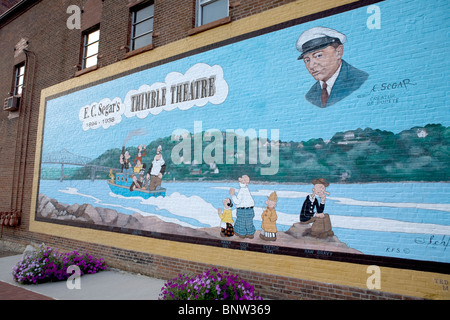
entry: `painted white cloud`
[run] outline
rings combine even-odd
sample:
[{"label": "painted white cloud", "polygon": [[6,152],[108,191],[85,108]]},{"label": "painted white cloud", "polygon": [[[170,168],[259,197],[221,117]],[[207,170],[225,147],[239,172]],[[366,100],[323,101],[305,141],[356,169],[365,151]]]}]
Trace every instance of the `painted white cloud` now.
[{"label": "painted white cloud", "polygon": [[224,73],[222,68],[218,65],[210,66],[204,63],[198,63],[193,66],[184,74],[177,72],[172,72],[167,75],[164,83],[160,82],[153,83],[152,85],[142,85],[139,89],[129,91],[124,99],[125,111],[125,116],[129,118],[136,116],[142,119],[146,117],[150,114],[156,115],[163,111],[170,111],[176,109],[187,110],[195,106],[200,107],[205,106],[208,102],[217,105],[224,103],[228,95],[229,89],[228,85],[224,78]]},{"label": "painted white cloud", "polygon": [[127,118],[136,117],[142,119],[146,118],[149,114],[157,115],[163,111],[170,111],[176,109],[187,110],[195,106],[200,107],[204,106],[209,103],[217,105],[222,104],[227,98],[229,91],[228,85],[224,78],[224,73],[222,67],[218,65],[211,66],[204,63],[198,63],[193,66],[184,74],[177,72],[172,72],[166,75],[165,82],[156,82],[151,85],[145,84],[136,89],[131,90],[127,93],[123,102],[121,98],[117,97],[112,100],[105,98],[100,101],[82,107],[79,112],[79,119],[82,123],[83,131],[94,130],[102,127],[106,129],[121,122],[123,113]]},{"label": "painted white cloud", "polygon": [[122,121],[122,115],[124,112],[124,107],[121,98],[117,97],[112,100],[108,98],[104,98],[99,103],[95,102],[89,105],[82,107],[79,112],[79,119],[82,123],[82,127],[84,131],[88,131],[90,129],[94,130],[102,127],[106,129],[119,123]]}]

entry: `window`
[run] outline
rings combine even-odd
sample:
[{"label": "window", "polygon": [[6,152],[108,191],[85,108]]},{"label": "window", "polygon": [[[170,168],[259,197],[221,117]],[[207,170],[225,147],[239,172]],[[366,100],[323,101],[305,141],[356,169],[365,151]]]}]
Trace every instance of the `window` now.
[{"label": "window", "polygon": [[228,16],[229,14],[229,0],[197,0],[197,26],[201,26]]},{"label": "window", "polygon": [[100,31],[98,28],[95,30],[84,34],[83,45],[82,69],[88,68],[97,65],[98,59],[99,43]]},{"label": "window", "polygon": [[13,92],[14,95],[21,95],[23,91],[24,78],[25,70],[25,64],[21,64],[17,66],[16,65],[15,72],[14,89]]},{"label": "window", "polygon": [[153,29],[154,11],[154,5],[152,1],[148,6],[148,4],[144,7],[138,6],[140,7],[132,12],[132,25],[131,32],[130,51],[135,50],[151,44],[152,44]]}]

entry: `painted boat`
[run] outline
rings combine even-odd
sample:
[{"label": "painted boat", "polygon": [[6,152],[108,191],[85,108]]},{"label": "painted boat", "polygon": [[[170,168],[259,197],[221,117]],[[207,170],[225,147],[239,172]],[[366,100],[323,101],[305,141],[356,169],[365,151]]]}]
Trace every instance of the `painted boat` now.
[{"label": "painted boat", "polygon": [[166,193],[166,189],[162,188],[155,190],[151,191],[147,189],[136,189],[136,187],[133,191],[129,190],[133,180],[122,173],[117,173],[114,179],[114,182],[112,182],[112,179],[107,181],[107,183],[113,193],[127,197],[141,197],[145,199],[152,197],[158,197],[160,196],[165,197]]}]

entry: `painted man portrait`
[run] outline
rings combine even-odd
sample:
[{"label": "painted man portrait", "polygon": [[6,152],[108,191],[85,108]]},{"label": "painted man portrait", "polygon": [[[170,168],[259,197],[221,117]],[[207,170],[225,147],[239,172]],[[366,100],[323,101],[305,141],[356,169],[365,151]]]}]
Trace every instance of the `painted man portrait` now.
[{"label": "painted man portrait", "polygon": [[313,77],[317,81],[305,96],[306,100],[318,107],[325,108],[330,106],[343,99],[359,88],[368,79],[368,74],[352,66],[342,59],[344,52],[344,44],[347,40],[345,35],[333,29],[322,27],[314,27],[302,33],[297,42],[296,47],[301,53],[298,59],[303,60],[308,71]]}]

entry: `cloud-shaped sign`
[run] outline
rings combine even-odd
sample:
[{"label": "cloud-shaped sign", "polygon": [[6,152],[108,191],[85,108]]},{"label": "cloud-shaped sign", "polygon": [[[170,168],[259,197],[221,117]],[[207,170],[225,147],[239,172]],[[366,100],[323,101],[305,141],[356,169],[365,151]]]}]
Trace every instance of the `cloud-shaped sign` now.
[{"label": "cloud-shaped sign", "polygon": [[175,109],[186,110],[196,106],[201,107],[209,103],[217,105],[223,103],[227,98],[229,89],[228,85],[224,78],[223,69],[218,65],[212,66],[202,63],[198,63],[193,66],[184,74],[177,72],[172,72],[167,75],[164,83],[158,82],[151,85],[143,85],[137,90],[132,90],[128,92],[124,100],[125,110],[124,115],[130,118],[136,116],[139,118],[144,118],[151,114],[156,115],[163,111],[170,111]]},{"label": "cloud-shaped sign", "polygon": [[106,129],[117,124],[121,122],[123,114],[125,110],[121,99],[117,97],[112,100],[108,98],[103,99],[99,102],[92,103],[81,108],[79,114],[79,120],[83,122],[82,127],[84,131],[91,129],[96,129],[102,127]]},{"label": "cloud-shaped sign", "polygon": [[79,119],[82,123],[83,130],[96,129],[102,127],[106,129],[121,122],[123,113],[128,119],[135,116],[141,119],[146,118],[149,114],[156,115],[163,111],[170,111],[176,109],[187,110],[195,106],[201,107],[209,103],[217,105],[222,104],[226,99],[228,95],[229,89],[228,85],[224,78],[224,73],[222,68],[218,65],[210,66],[204,63],[198,63],[193,66],[184,74],[177,72],[172,72],[166,75],[165,82],[157,82],[150,85],[144,84],[137,90],[129,90],[123,102],[118,96],[112,100],[107,98],[82,107],[79,112]]}]

